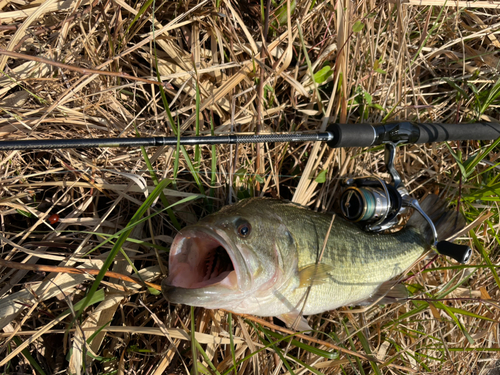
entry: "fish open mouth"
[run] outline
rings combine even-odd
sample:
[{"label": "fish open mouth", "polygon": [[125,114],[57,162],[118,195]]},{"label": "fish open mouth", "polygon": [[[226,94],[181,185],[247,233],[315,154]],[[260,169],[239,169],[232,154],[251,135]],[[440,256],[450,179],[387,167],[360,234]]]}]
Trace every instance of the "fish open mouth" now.
[{"label": "fish open mouth", "polygon": [[216,284],[233,289],[237,286],[237,276],[234,261],[231,256],[230,248],[224,239],[215,233],[208,231],[203,228],[193,229],[182,231],[177,235],[172,244],[169,263],[169,276],[165,282],[171,286],[192,289],[208,287]]}]

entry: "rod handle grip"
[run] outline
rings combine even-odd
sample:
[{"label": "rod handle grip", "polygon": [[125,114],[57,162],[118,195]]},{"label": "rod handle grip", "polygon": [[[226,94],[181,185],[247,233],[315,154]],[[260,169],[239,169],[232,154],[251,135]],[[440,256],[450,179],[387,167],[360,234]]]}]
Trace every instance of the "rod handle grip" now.
[{"label": "rod handle grip", "polygon": [[421,123],[406,121],[399,121],[382,124],[369,124],[365,123],[357,124],[347,124],[331,123],[326,130],[333,135],[333,139],[326,143],[331,147],[367,147],[380,145],[386,143],[409,143],[417,144],[448,141],[471,140],[494,140],[500,137],[500,124],[495,122],[485,122],[449,124],[431,123]]}]

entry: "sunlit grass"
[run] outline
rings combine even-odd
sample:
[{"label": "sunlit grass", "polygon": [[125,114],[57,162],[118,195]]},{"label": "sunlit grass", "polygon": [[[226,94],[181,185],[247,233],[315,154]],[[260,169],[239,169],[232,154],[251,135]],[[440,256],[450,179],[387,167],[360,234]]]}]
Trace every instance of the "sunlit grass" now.
[{"label": "sunlit grass", "polygon": [[[295,201],[321,211],[333,210],[341,178],[374,174],[387,179],[381,147],[368,150],[334,150],[309,144],[267,144],[261,148],[262,169],[256,170],[256,146],[180,146],[162,149],[56,150],[52,153],[23,151],[1,154],[0,223],[2,230],[2,258],[18,262],[100,269],[99,275],[61,280],[61,276],[0,268],[0,372],[24,372],[113,373],[284,374],[404,374],[409,368],[419,373],[480,373],[498,357],[499,286],[499,250],[500,142],[469,141],[398,147],[396,165],[408,189],[419,198],[428,193],[441,194],[453,208],[462,211],[469,224],[489,213],[489,217],[457,239],[474,247],[472,262],[464,266],[440,257],[425,270],[420,263],[409,274],[410,301],[353,312],[350,306],[309,318],[313,330],[308,336],[338,346],[336,350],[223,311],[169,305],[155,289],[104,276],[109,269],[159,284],[166,273],[169,246],[177,231],[228,203],[255,194]],[[142,136],[178,136],[227,134],[231,129],[254,133],[258,111],[266,131],[318,131],[326,114],[334,121],[373,122],[398,119],[454,123],[499,119],[500,91],[498,63],[500,44],[495,33],[495,10],[369,2],[271,1],[264,61],[260,61],[267,0],[240,2],[160,2],[147,1],[82,5],[39,15],[21,31],[28,15],[12,15],[20,6],[16,1],[2,6],[2,44],[26,54],[34,54],[74,66],[120,72],[161,82],[156,86],[114,77],[96,76],[9,59],[0,84],[0,135],[1,139]],[[49,334],[64,348],[62,359],[50,356]],[[58,211],[61,221],[49,227],[47,217]],[[135,332],[140,327],[158,328],[158,335]]]}]

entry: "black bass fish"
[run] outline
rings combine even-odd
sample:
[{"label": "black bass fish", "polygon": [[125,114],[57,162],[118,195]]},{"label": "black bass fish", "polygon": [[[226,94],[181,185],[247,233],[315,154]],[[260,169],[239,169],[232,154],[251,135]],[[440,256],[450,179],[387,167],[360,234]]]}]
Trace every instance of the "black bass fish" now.
[{"label": "black bass fish", "polygon": [[[393,302],[408,295],[403,285],[394,285],[392,279],[414,264],[431,246],[433,239],[429,226],[419,213],[415,212],[404,229],[394,234],[377,234],[365,232],[356,225],[337,216],[334,220],[323,254],[323,244],[333,216],[316,212],[297,205],[273,199],[252,198],[224,208],[181,230],[175,238],[171,247],[169,261],[169,275],[162,283],[162,293],[169,302],[214,309],[221,308],[236,312],[264,316],[275,316],[299,329],[307,329],[308,325],[300,316],[319,313],[345,305],[366,304],[381,298],[383,303]],[[422,203],[422,207],[435,223],[440,239],[444,239],[465,225],[465,220],[458,213],[445,210],[445,205],[434,196],[430,196]]]}]

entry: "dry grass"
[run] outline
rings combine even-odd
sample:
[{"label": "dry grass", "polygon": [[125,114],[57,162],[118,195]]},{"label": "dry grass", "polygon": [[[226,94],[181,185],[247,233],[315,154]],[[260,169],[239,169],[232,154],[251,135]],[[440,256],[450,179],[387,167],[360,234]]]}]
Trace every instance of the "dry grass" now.
[{"label": "dry grass", "polygon": [[[94,138],[174,135],[179,127],[183,135],[204,134],[232,132],[317,130],[325,126],[324,116],[343,122],[377,122],[396,119],[451,122],[500,119],[498,98],[487,99],[500,75],[500,5],[499,1],[457,2],[440,0],[400,2],[360,1],[300,1],[295,9],[286,8],[293,0],[271,5],[267,24],[260,19],[268,1],[231,2],[227,0],[136,2],[116,1],[0,0],[0,48],[24,54],[24,59],[0,55],[0,139]],[[195,368],[202,373],[272,374],[312,372],[330,374],[407,373],[406,367],[420,373],[485,374],[499,357],[499,280],[498,166],[482,174],[497,161],[500,149],[495,147],[467,178],[461,178],[459,167],[445,144],[399,148],[397,166],[409,191],[417,196],[436,191],[463,209],[470,223],[488,212],[493,215],[461,239],[475,246],[471,267],[455,266],[443,258],[408,282],[415,295],[436,300],[375,307],[364,313],[354,313],[345,308],[308,319],[317,332],[311,336],[379,360],[370,362],[341,352],[338,358],[314,348],[332,351],[321,343],[265,345],[271,334],[245,318],[223,312],[168,305],[163,298],[136,284],[105,277],[83,314],[77,313],[95,276],[46,273],[0,267],[0,370],[6,373],[183,373]],[[257,194],[289,199],[318,210],[331,210],[338,195],[340,177],[373,174],[385,177],[382,150],[333,150],[319,144],[269,144],[261,146],[232,146],[147,149],[112,149],[3,152],[0,159],[0,188],[1,258],[15,262],[100,269],[128,233],[129,239],[113,262],[112,271],[133,275],[132,263],[143,279],[158,283],[166,272],[166,252],[177,229],[236,199]],[[144,209],[149,218],[126,231],[127,224],[152,191],[157,181],[166,181],[161,197]],[[484,146],[478,141],[449,144],[464,160]],[[329,66],[332,73],[317,84],[310,74]],[[57,66],[30,60],[33,55],[65,64]],[[192,338],[199,342],[197,366],[193,366]],[[327,170],[325,184],[314,181],[321,170]],[[165,93],[171,112],[166,110],[161,91]],[[57,223],[49,222],[53,213],[61,216]],[[204,193],[210,198],[189,200]]]}]

